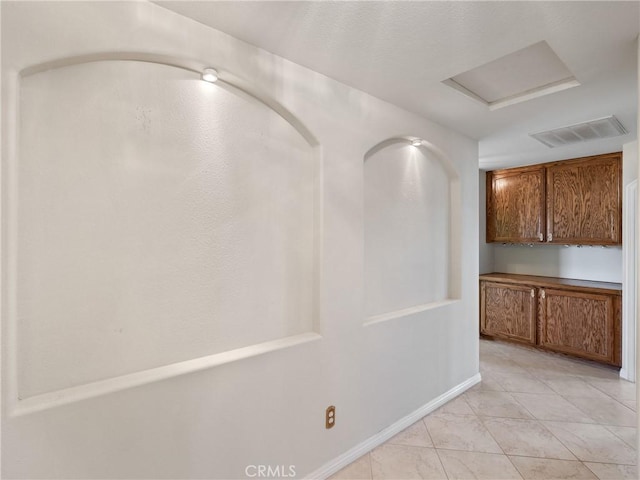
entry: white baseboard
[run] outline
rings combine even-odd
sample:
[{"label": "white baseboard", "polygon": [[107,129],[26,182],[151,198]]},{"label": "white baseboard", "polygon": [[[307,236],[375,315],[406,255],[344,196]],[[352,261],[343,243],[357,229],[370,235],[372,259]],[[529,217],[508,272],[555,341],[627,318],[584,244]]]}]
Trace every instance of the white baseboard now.
[{"label": "white baseboard", "polygon": [[481,381],[481,375],[478,373],[404,417],[341,455],[330,461],[315,471],[304,477],[313,480],[325,479],[332,475],[402,431],[441,406],[459,395]]}]

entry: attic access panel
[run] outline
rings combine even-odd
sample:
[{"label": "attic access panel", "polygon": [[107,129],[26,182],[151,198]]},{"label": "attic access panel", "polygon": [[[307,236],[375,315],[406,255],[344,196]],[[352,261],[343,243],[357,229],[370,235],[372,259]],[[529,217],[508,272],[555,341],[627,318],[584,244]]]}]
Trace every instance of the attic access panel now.
[{"label": "attic access panel", "polygon": [[545,41],[542,41],[445,80],[443,83],[486,105],[492,110],[580,85],[569,69]]}]

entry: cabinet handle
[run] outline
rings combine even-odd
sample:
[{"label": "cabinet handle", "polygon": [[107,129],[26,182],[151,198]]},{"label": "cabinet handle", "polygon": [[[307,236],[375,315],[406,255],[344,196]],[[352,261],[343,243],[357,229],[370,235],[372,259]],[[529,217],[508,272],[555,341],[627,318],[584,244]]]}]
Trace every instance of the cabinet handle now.
[{"label": "cabinet handle", "polygon": [[611,232],[611,238],[615,240],[616,237],[615,232],[614,216],[613,212],[610,212],[610,216]]},{"label": "cabinet handle", "polygon": [[541,290],[541,298],[544,299],[546,298],[545,290]]},{"label": "cabinet handle", "polygon": [[535,296],[535,290],[533,289],[531,289],[531,297],[534,298]]},{"label": "cabinet handle", "polygon": [[552,233],[548,233],[547,237],[547,241],[550,242],[552,241],[553,237]]}]

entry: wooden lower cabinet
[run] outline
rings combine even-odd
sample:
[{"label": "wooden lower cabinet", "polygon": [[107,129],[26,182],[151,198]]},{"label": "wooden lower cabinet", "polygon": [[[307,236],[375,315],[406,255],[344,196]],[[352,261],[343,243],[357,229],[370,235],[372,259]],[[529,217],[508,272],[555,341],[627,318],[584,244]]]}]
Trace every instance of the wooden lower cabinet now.
[{"label": "wooden lower cabinet", "polygon": [[616,366],[621,366],[621,285],[615,284],[533,276],[494,273],[480,276],[480,330],[482,335],[533,345],[545,349]]},{"label": "wooden lower cabinet", "polygon": [[620,297],[609,295],[551,289],[540,289],[540,324],[541,328],[540,345],[548,349],[570,354],[615,365],[620,363],[616,358],[616,324],[615,320],[616,302]]},{"label": "wooden lower cabinet", "polygon": [[481,332],[485,334],[531,344],[536,344],[536,307],[537,301],[535,288],[526,286],[505,284],[490,282],[483,282],[481,286]]}]

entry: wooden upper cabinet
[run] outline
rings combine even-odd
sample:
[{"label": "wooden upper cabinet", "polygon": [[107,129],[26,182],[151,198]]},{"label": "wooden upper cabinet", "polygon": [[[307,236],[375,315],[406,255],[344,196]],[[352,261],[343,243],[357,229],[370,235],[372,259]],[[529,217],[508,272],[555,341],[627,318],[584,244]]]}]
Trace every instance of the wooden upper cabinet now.
[{"label": "wooden upper cabinet", "polygon": [[487,215],[486,242],[579,244],[586,245],[618,245],[622,243],[622,170],[621,165],[622,153],[615,153],[524,167],[487,172]]},{"label": "wooden upper cabinet", "polygon": [[610,154],[554,163],[547,166],[547,241],[552,243],[571,244],[588,244],[603,245],[622,244],[621,214],[622,202],[621,153]]},{"label": "wooden upper cabinet", "polygon": [[545,171],[543,166],[536,166],[487,172],[487,242],[515,242],[530,243],[544,241],[545,205]]}]

